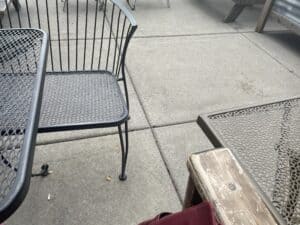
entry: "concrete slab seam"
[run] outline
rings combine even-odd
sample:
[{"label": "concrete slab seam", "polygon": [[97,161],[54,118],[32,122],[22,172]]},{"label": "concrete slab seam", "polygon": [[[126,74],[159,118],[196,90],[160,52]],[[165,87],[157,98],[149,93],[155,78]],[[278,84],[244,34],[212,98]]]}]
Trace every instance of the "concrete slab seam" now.
[{"label": "concrete slab seam", "polygon": [[259,49],[265,53],[279,64],[284,68],[291,74],[297,78],[300,79],[300,75],[296,73],[296,72],[292,70],[282,62],[274,56],[271,54],[266,50],[260,46],[254,41],[249,38],[243,33],[241,33],[241,37],[242,36],[245,38]]},{"label": "concrete slab seam", "polygon": [[142,102],[138,91],[132,78],[130,74],[130,71],[127,65],[125,65],[127,73],[128,76],[132,84],[134,90],[137,96],[137,98],[141,106],[142,110],[143,111],[147,122],[150,128],[151,133],[154,139],[155,143],[157,147],[162,160],[166,169],[175,191],[179,201],[180,201],[181,205],[183,205],[183,201],[180,196],[179,191],[176,186],[176,185],[175,181],[171,175],[170,171],[167,164],[166,159],[163,153],[160,145],[156,134],[150,122],[150,120],[144,106]]}]

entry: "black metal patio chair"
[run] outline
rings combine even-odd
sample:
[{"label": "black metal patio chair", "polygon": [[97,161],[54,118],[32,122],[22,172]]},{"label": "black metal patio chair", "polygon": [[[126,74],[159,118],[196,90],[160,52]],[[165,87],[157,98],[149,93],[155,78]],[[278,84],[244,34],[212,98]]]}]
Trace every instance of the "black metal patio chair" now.
[{"label": "black metal patio chair", "polygon": [[[111,127],[117,127],[119,135],[122,155],[120,180],[126,180],[125,172],[128,153],[128,136],[129,102],[126,81],[125,61],[128,45],[137,27],[134,18],[124,5],[118,0],[104,1],[103,11],[97,10],[101,1],[86,0],[85,4],[76,0],[70,4],[66,3],[65,13],[59,5],[60,0],[25,0],[25,5],[20,11],[14,11],[7,8],[6,16],[1,19],[1,28],[39,28],[45,30],[49,35],[49,52],[39,127],[39,132],[52,132],[83,129]],[[46,176],[48,166],[46,165],[42,174]],[[123,124],[124,128],[122,133]]]}]

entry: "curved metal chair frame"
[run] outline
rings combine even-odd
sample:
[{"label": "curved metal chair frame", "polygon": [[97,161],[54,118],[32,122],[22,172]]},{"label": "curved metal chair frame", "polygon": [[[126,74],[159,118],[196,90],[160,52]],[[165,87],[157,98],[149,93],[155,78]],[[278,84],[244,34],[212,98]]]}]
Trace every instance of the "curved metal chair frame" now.
[{"label": "curved metal chair frame", "polygon": [[[120,141],[122,154],[120,180],[126,180],[126,167],[128,152],[128,136],[129,102],[126,80],[125,61],[128,45],[137,27],[135,20],[129,11],[119,0],[103,1],[103,10],[99,11],[100,1],[86,0],[86,4],[82,4],[82,1],[74,0],[71,5],[68,0],[63,3],[58,0],[25,0],[25,4],[19,12],[6,8],[6,16],[0,20],[0,28],[41,28],[49,34],[49,49],[48,60],[39,126],[38,132],[49,132],[108,127],[117,127]],[[47,175],[48,166],[44,164],[40,175]],[[65,4],[64,10],[60,4]],[[121,131],[124,124],[124,132]]]}]

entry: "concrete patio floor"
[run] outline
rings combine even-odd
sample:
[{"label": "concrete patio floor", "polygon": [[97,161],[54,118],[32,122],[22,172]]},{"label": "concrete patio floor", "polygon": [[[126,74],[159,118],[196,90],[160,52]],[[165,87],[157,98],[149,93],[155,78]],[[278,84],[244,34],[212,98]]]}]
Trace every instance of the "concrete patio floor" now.
[{"label": "concrete patio floor", "polygon": [[65,225],[74,224],[97,225],[134,225],[162,211],[176,211],[181,209],[188,174],[185,164],[189,154],[213,147],[195,122],[198,114],[229,108],[287,98],[300,95],[300,37],[288,31],[273,20],[268,21],[265,34],[256,34],[254,29],[261,7],[248,7],[234,23],[226,24],[221,21],[233,5],[231,0],[171,0],[171,8],[167,8],[165,0],[137,0],[136,9],[133,13],[139,26],[128,53],[127,64],[131,105],[130,136],[130,147],[128,165],[128,181],[119,182],[120,157],[119,142],[116,129],[101,129],[45,134],[39,135],[34,164],[34,171],[38,171],[41,164],[48,162],[53,173],[45,178],[32,178],[30,190],[23,204],[4,225]]}]

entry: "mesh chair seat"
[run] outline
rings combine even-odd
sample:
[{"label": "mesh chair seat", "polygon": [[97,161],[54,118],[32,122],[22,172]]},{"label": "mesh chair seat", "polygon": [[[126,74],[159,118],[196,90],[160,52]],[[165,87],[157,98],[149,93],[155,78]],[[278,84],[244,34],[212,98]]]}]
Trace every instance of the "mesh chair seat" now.
[{"label": "mesh chair seat", "polygon": [[126,104],[115,76],[108,72],[84,72],[80,73],[75,73],[46,74],[46,77],[41,110],[41,116],[39,126],[40,131],[51,131],[67,129],[82,127],[82,128],[92,126],[99,125],[99,127],[119,124],[128,118],[128,112]]}]

